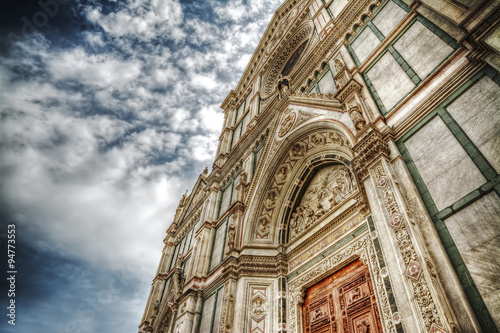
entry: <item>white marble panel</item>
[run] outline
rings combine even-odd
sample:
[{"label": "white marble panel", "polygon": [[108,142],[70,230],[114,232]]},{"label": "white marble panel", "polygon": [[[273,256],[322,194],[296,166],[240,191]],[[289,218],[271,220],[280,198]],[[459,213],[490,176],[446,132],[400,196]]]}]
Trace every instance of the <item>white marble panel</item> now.
[{"label": "white marble panel", "polygon": [[205,300],[203,305],[202,316],[200,325],[199,332],[210,332],[212,321],[213,308],[214,304],[215,297],[215,293]]},{"label": "white marble panel", "polygon": [[452,116],[496,170],[500,173],[500,87],[488,77],[485,76],[476,83],[446,108]]},{"label": "white marble panel", "polygon": [[344,8],[348,3],[348,0],[336,0],[332,2],[332,3],[329,7],[335,19],[336,18],[337,18]]},{"label": "white marble panel", "polygon": [[472,278],[492,316],[497,326],[500,327],[500,279],[498,278],[500,275],[500,199],[494,191],[490,193],[445,220],[445,223],[467,267]]},{"label": "white marble panel", "polygon": [[223,191],[221,200],[221,204],[220,209],[219,216],[224,214],[229,207],[230,206],[231,198],[231,194],[232,184],[231,184],[224,190]]},{"label": "white marble panel", "polygon": [[375,49],[381,42],[374,33],[368,26],[356,39],[351,45],[351,46],[355,53],[360,63],[363,63],[366,59]]},{"label": "white marble panel", "polygon": [[422,79],[432,72],[435,68],[453,52],[453,48],[447,44],[430,30],[417,20],[394,45],[396,49],[417,74]]},{"label": "white marble panel", "polygon": [[221,261],[222,257],[222,253],[224,245],[224,242],[226,227],[227,220],[221,224],[217,229],[215,234],[213,250],[212,255],[210,268],[211,270],[217,266]]},{"label": "white marble panel", "polygon": [[334,93],[336,90],[334,80],[331,71],[328,71],[321,79],[318,83],[319,88],[321,93],[325,94],[330,93]]},{"label": "white marble panel", "polygon": [[376,90],[382,102],[387,110],[391,109],[405,96],[413,89],[415,85],[390,53],[388,51],[367,73],[368,76]]},{"label": "white marble panel", "polygon": [[388,35],[403,19],[406,15],[408,13],[398,5],[392,1],[389,1],[387,4],[373,20],[373,24],[381,31],[384,36],[388,36]]},{"label": "white marble panel", "polygon": [[483,176],[458,142],[440,118],[437,116],[405,142],[407,148],[438,209],[441,210],[452,204],[464,196],[477,188],[486,182]]},{"label": "white marble panel", "polygon": [[217,292],[217,298],[215,311],[214,318],[213,327],[213,331],[211,332],[219,332],[220,315],[221,311],[222,301],[223,296],[224,288],[220,288]]}]

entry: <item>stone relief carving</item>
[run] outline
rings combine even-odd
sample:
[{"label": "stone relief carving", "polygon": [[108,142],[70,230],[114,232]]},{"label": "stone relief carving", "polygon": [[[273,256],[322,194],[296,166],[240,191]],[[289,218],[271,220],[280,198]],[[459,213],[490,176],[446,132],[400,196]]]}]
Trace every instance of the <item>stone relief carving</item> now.
[{"label": "stone relief carving", "polygon": [[298,143],[292,147],[292,156],[295,157],[302,157],[305,155],[305,151],[306,151],[305,145]]},{"label": "stone relief carving", "polygon": [[316,134],[311,135],[310,140],[313,144],[317,146],[325,144],[324,143],[324,138],[320,134],[314,133]]},{"label": "stone relief carving", "polygon": [[419,306],[421,315],[427,331],[432,330],[440,330],[442,326],[442,322],[440,317],[434,300],[425,277],[422,273],[423,268],[410,237],[409,232],[392,188],[391,178],[386,173],[383,166],[379,164],[371,170],[373,176],[381,195],[387,214],[391,220],[390,224],[395,234],[403,259],[406,269],[405,273],[408,278],[408,282],[413,292],[416,302]]},{"label": "stone relief carving", "polygon": [[297,237],[297,235],[310,228],[316,220],[320,218],[335,207],[353,192],[356,187],[354,179],[346,166],[342,165],[334,165],[322,169],[314,176],[299,204],[293,213],[290,222],[290,241]]},{"label": "stone relief carving", "polygon": [[273,207],[276,203],[276,194],[273,192],[269,192],[267,196],[265,201],[265,205],[268,207]]},{"label": "stone relief carving", "polygon": [[288,171],[287,167],[283,166],[282,166],[279,171],[276,177],[278,183],[281,183],[286,181],[288,175]]},{"label": "stone relief carving", "polygon": [[[273,180],[269,189],[266,189],[263,196],[262,205],[260,208],[260,217],[255,223],[253,230],[253,235],[254,239],[262,240],[269,239],[271,224],[271,217],[276,216],[272,214],[278,206],[278,198],[280,197],[282,186],[290,177],[294,168],[298,161],[306,156],[309,148],[336,145],[342,146],[350,148],[350,144],[347,138],[342,134],[333,130],[317,131],[309,135],[293,145],[289,151],[288,155],[278,168]],[[349,177],[336,183],[336,187],[330,190],[334,190],[338,201],[341,198],[345,197],[346,192],[351,192],[353,178]],[[280,145],[275,140],[275,148]],[[287,224],[289,220],[280,222]],[[269,194],[274,191],[274,197]],[[317,207],[311,207],[314,211]],[[270,152],[271,156],[275,152]],[[299,111],[299,120],[301,111]],[[287,228],[284,224],[282,227]],[[262,220],[266,217],[266,221]]]},{"label": "stone relief carving", "polygon": [[252,313],[258,317],[259,317],[265,312],[265,308],[263,305],[263,301],[259,298],[258,298],[254,300],[252,306]]},{"label": "stone relief carving", "polygon": [[296,118],[296,114],[292,112],[287,115],[282,122],[278,133],[279,136],[282,137],[288,133],[293,126]]},{"label": "stone relief carving", "polygon": [[[383,273],[378,264],[378,258],[377,253],[372,243],[367,247],[367,249],[369,264],[371,268],[370,272],[373,280],[373,283],[375,287],[375,291],[378,296],[378,303],[380,307],[381,315],[387,332],[396,332],[395,326],[396,322],[395,323],[391,314],[391,311],[389,302],[385,292],[385,285],[383,277],[388,275]],[[386,273],[388,268],[384,267],[384,269]]]},{"label": "stone relief carving", "polygon": [[249,326],[245,330],[246,332],[255,333],[261,333],[265,331],[266,322],[268,321],[267,316],[267,312],[268,302],[270,301],[268,293],[268,286],[261,285],[257,286],[253,286],[249,288],[249,295],[246,296],[248,309]]},{"label": "stone relief carving", "polygon": [[259,220],[259,221],[257,229],[257,235],[263,238],[267,236],[269,234],[270,228],[270,223],[268,219],[269,218],[264,217]]},{"label": "stone relief carving", "polygon": [[363,116],[361,110],[358,105],[351,105],[349,109],[349,114],[353,123],[355,127],[358,132],[363,129],[366,125],[366,121]]}]

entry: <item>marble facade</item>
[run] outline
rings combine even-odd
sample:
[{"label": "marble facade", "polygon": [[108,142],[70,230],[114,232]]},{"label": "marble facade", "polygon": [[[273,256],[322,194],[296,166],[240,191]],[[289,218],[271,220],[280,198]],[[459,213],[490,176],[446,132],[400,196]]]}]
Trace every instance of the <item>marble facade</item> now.
[{"label": "marble facade", "polygon": [[500,173],[500,51],[499,47],[500,5],[499,1],[397,0],[286,0],[276,11],[238,85],[223,102],[224,122],[213,167],[200,175],[190,194],[182,196],[164,241],[165,245],[138,332],[170,333],[189,332],[302,333],[331,332],[498,332],[500,328]]}]

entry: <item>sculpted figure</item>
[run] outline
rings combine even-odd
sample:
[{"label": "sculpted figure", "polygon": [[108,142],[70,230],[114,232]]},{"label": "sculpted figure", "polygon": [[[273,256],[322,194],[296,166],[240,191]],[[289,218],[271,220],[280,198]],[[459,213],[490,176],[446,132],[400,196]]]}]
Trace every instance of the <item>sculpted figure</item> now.
[{"label": "sculpted figure", "polygon": [[370,326],[365,319],[362,321],[357,323],[357,333],[368,333],[370,332],[369,327]]},{"label": "sculpted figure", "polygon": [[281,168],[278,174],[277,173],[277,177],[278,181],[282,181],[286,180],[287,176],[287,168],[285,167],[281,167]]},{"label": "sculpted figure", "polygon": [[265,312],[265,309],[262,303],[262,300],[258,299],[257,298],[254,302],[253,309],[252,307],[252,312],[258,316]]},{"label": "sculpted figure", "polygon": [[339,133],[335,132],[330,132],[330,138],[334,144],[343,145],[344,143],[344,141],[342,137]]},{"label": "sculpted figure", "polygon": [[292,148],[292,152],[294,156],[304,156],[304,147],[298,144]]},{"label": "sculpted figure", "polygon": [[267,197],[266,200],[266,205],[270,207],[271,206],[273,206],[276,202],[275,194],[274,192],[270,192]]}]

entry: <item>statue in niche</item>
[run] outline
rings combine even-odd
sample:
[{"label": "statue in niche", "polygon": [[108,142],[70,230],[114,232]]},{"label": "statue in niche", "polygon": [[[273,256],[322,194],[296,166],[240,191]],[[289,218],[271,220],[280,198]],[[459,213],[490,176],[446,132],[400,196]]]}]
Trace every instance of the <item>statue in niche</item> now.
[{"label": "statue in niche", "polygon": [[280,100],[284,96],[285,96],[288,91],[290,87],[290,77],[288,76],[283,76],[281,73],[278,80],[278,88]]},{"label": "statue in niche", "polygon": [[349,113],[352,121],[357,131],[359,131],[365,127],[366,126],[366,122],[363,116],[361,111],[357,105],[350,106]]},{"label": "statue in niche", "polygon": [[280,182],[285,181],[287,177],[287,168],[285,167],[281,167],[279,173],[277,175],[277,180]]},{"label": "statue in niche", "polygon": [[333,165],[319,170],[310,183],[303,196],[300,203],[292,214],[290,221],[291,239],[293,239],[299,234],[313,226],[317,220],[332,210],[344,201],[355,189],[355,181],[348,168],[343,165]]},{"label": "statue in niche", "polygon": [[234,224],[230,224],[228,228],[228,246],[229,250],[232,250],[234,248],[235,236],[235,228]]}]

